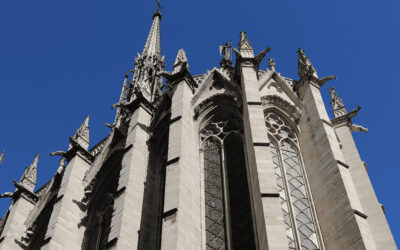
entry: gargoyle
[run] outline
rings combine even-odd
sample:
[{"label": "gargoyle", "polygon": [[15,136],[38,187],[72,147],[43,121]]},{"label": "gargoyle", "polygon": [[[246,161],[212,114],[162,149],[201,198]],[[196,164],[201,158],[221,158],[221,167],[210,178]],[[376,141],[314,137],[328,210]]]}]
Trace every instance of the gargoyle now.
[{"label": "gargoyle", "polygon": [[310,67],[307,74],[308,75],[310,79],[314,80],[318,85],[320,87],[321,87],[327,82],[334,79],[336,80],[337,78],[338,77],[334,75],[330,76],[324,77],[321,79],[317,78],[315,74],[314,76],[315,71],[313,67]]},{"label": "gargoyle", "polygon": [[330,76],[328,76],[321,79],[317,79],[320,81],[318,81],[318,85],[321,87],[327,82],[334,79],[336,80],[338,78],[334,75]]},{"label": "gargoyle", "polygon": [[355,124],[351,124],[351,130],[354,132],[364,132],[368,133],[368,128],[366,128],[360,125]]},{"label": "gargoyle", "polygon": [[117,107],[125,107],[129,105],[133,102],[133,98],[132,100],[128,102],[126,101],[121,102],[113,104],[111,107],[111,109],[115,109]]},{"label": "gargoyle", "polygon": [[[259,66],[261,62],[264,58],[267,53],[272,49],[268,47],[262,51],[254,57],[254,66],[258,72]],[[237,58],[243,58],[243,56],[241,52],[235,48],[233,48],[233,50],[235,53]]]},{"label": "gargoyle", "polygon": [[0,194],[0,198],[9,198],[10,197],[11,198],[12,197],[14,193],[10,192],[6,192],[2,194]]},{"label": "gargoyle", "polygon": [[114,124],[103,123],[103,125],[108,126],[106,127],[112,128],[116,125]]},{"label": "gargoyle", "polygon": [[50,156],[56,156],[57,155],[58,156],[65,157],[66,153],[67,152],[61,151],[54,151],[56,152],[52,152],[51,151]]},{"label": "gargoyle", "polygon": [[178,72],[172,73],[174,72],[162,71],[163,72],[159,73],[159,76],[164,77],[168,80],[169,80],[173,79],[173,77],[179,74],[180,74],[184,73],[185,70],[189,71],[188,67],[188,63],[185,61],[183,62],[181,62],[180,68]]},{"label": "gargoyle", "polygon": [[361,108],[361,106],[356,107],[358,108],[352,110],[349,112],[348,113],[348,118],[352,118],[356,116]]},{"label": "gargoyle", "polygon": [[268,48],[267,48],[262,51],[257,55],[256,55],[254,59],[255,63],[255,65],[258,69],[259,65],[264,58],[265,56],[271,49],[269,46]]}]

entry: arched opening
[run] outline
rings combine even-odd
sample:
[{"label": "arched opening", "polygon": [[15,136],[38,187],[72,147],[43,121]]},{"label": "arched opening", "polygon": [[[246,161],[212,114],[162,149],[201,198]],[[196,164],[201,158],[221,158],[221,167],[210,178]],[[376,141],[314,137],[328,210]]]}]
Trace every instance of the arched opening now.
[{"label": "arched opening", "polygon": [[223,115],[214,117],[201,131],[201,137],[203,141],[204,183],[205,219],[206,243],[207,249],[256,249],[253,218],[246,161],[243,140],[241,133],[242,129],[241,121],[226,113]]},{"label": "arched opening", "polygon": [[307,180],[298,145],[297,132],[280,114],[273,112],[268,112],[265,117],[266,125],[271,143],[270,147],[278,187],[281,201],[281,207],[286,227],[289,249],[320,249],[321,244],[316,217],[311,200],[311,193],[308,186]]}]

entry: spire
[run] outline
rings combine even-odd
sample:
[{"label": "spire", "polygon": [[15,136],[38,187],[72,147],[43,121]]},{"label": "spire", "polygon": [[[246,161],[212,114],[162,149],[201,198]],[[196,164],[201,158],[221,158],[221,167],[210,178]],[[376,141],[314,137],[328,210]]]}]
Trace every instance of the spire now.
[{"label": "spire", "polygon": [[[77,143],[85,149],[87,150],[89,147],[89,134],[90,136],[89,129],[89,117],[88,114],[85,118],[84,122],[82,124],[71,138]],[[72,147],[72,145],[70,143],[69,149],[73,148]]]},{"label": "spire", "polygon": [[331,103],[334,115],[335,118],[343,116],[347,114],[348,113],[342,100],[337,94],[333,87],[332,87],[328,90],[330,90],[331,99]]},{"label": "spire", "polygon": [[176,73],[180,71],[182,66],[186,63],[186,67],[189,68],[188,63],[187,57],[186,56],[186,52],[181,48],[178,52],[178,53],[175,60],[173,67],[173,73]]},{"label": "spire", "polygon": [[314,67],[309,59],[305,54],[303,49],[299,48],[297,51],[298,55],[298,74],[300,78],[311,75],[317,79],[318,79],[318,76],[316,71]]},{"label": "spire", "polygon": [[153,15],[153,22],[141,56],[139,53],[135,60],[135,70],[132,79],[132,84],[134,85],[135,91],[139,91],[146,100],[150,102],[153,102],[157,96],[161,95],[162,89],[162,78],[158,75],[164,70],[165,62],[164,57],[161,56],[161,45],[160,22],[162,16],[159,10],[156,10]]},{"label": "spire", "polygon": [[4,149],[0,155],[0,166],[2,164],[4,157],[5,153]]},{"label": "spire", "polygon": [[39,156],[40,155],[36,154],[33,161],[30,166],[26,167],[26,168],[19,182],[19,184],[28,190],[32,192],[33,192],[34,189],[36,185],[37,169],[38,162]]},{"label": "spire", "polygon": [[151,55],[156,55],[161,56],[161,47],[160,40],[161,42],[160,36],[161,38],[160,27],[160,21],[162,18],[161,12],[158,10],[156,10],[153,15],[153,22],[151,27],[150,32],[146,41],[146,43],[142,53],[142,56],[146,55],[150,56]]},{"label": "spire", "polygon": [[240,34],[239,51],[243,58],[253,58],[254,56],[254,50],[246,35],[246,32],[242,31],[241,30]]}]

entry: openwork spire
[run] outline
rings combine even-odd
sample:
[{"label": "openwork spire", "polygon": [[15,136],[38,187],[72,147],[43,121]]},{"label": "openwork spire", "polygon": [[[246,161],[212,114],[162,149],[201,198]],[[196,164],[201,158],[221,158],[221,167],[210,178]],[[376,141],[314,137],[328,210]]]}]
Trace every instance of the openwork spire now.
[{"label": "openwork spire", "polygon": [[318,79],[318,76],[316,71],[314,67],[309,59],[305,54],[303,49],[299,48],[297,51],[298,55],[298,74],[300,78],[300,79],[306,76],[312,76]]},{"label": "openwork spire", "polygon": [[157,54],[157,55],[161,56],[161,45],[160,41],[161,36],[160,29],[160,21],[162,18],[161,12],[158,10],[156,10],[153,15],[153,21],[151,29],[147,39],[146,42],[145,46],[143,50],[142,55],[153,55]]},{"label": "openwork spire", "polygon": [[4,157],[5,153],[4,149],[0,155],[0,166],[2,164]]},{"label": "openwork spire", "polygon": [[33,192],[34,189],[36,185],[37,172],[37,168],[39,156],[40,155],[36,154],[33,161],[30,166],[26,167],[26,168],[19,182],[19,184],[28,190],[32,192]]},{"label": "openwork spire", "polygon": [[243,58],[253,58],[254,56],[254,50],[246,35],[246,32],[242,31],[241,30],[240,34],[239,51]]},{"label": "openwork spire", "polygon": [[[88,114],[85,118],[84,122],[82,124],[71,138],[73,140],[77,143],[83,148],[87,150],[89,146],[90,133],[89,132],[89,117]],[[70,143],[69,149],[73,148],[72,147],[72,145]]]},{"label": "openwork spire", "polygon": [[343,116],[347,114],[347,111],[344,104],[342,100],[337,94],[334,88],[332,87],[328,90],[330,90],[331,99],[331,103],[334,115],[335,118]]},{"label": "openwork spire", "polygon": [[162,16],[159,10],[156,10],[153,15],[153,22],[147,39],[143,50],[142,54],[137,56],[135,60],[135,69],[132,80],[135,89],[136,90],[132,92],[140,92],[141,94],[147,101],[152,102],[161,94],[162,90],[162,78],[158,75],[164,70],[165,64],[164,57],[161,56],[161,45],[160,22]]}]

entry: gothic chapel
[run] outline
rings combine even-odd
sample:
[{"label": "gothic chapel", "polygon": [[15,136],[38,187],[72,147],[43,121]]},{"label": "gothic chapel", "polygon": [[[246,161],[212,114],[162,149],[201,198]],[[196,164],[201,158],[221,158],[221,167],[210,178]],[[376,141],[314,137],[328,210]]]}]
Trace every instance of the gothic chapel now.
[{"label": "gothic chapel", "polygon": [[[61,158],[59,168],[44,186],[35,188],[39,156],[28,166],[19,181],[14,180],[15,190],[0,195],[11,198],[11,205],[0,221],[0,249],[134,249],[197,250],[232,249],[236,250],[257,249],[397,249],[382,207],[377,198],[352,136],[352,132],[367,131],[364,127],[352,123],[352,118],[358,114],[360,107],[349,112],[334,89],[330,89],[334,119],[329,118],[319,90],[335,76],[321,78],[303,50],[298,50],[298,79],[290,79],[276,72],[274,60],[269,58],[269,69],[260,69],[259,65],[270,49],[266,49],[256,54],[245,32],[241,32],[237,49],[228,43],[220,47],[222,59],[219,67],[198,75],[191,74],[184,49],[179,50],[171,72],[165,71],[165,61],[161,53],[160,24],[162,15],[158,9],[153,15],[152,25],[142,53],[135,58],[134,68],[126,73],[119,99],[112,107],[116,109],[116,115],[108,136],[89,148],[89,116],[69,139],[68,150],[50,153]],[[232,50],[236,56],[235,64],[231,59]]]}]

